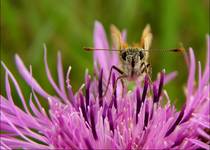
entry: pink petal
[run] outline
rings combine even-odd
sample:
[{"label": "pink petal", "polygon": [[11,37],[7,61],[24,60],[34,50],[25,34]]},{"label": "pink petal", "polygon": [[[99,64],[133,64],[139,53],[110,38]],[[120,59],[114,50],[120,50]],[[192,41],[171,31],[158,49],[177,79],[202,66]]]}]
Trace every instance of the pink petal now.
[{"label": "pink petal", "polygon": [[15,55],[15,59],[17,68],[19,72],[24,79],[32,88],[33,89],[41,95],[46,98],[50,96],[47,92],[45,92],[37,82],[32,76],[29,72],[24,65],[22,61],[18,55]]},{"label": "pink petal", "polygon": [[194,144],[203,148],[207,150],[210,149],[209,145],[205,143],[200,141],[201,140],[191,139],[186,139],[192,143],[194,143]]},{"label": "pink petal", "polygon": [[46,73],[49,81],[52,86],[57,93],[64,101],[68,101],[66,95],[61,91],[60,90],[53,79],[50,71],[49,68],[47,61],[47,49],[45,44],[44,47],[44,60]]},{"label": "pink petal", "polygon": [[61,91],[65,97],[67,97],[64,84],[64,79],[63,70],[62,61],[61,54],[62,53],[58,52],[57,57],[57,69],[59,84],[59,88],[60,86]]},{"label": "pink petal", "polygon": [[[107,48],[107,49],[109,48],[105,32],[103,27],[101,23],[97,21],[95,22],[94,33],[94,48]],[[105,77],[106,75],[108,79],[109,70],[110,66],[110,64],[112,61],[110,57],[110,52],[108,51],[94,51],[94,61],[96,61],[98,65],[105,70]]]},{"label": "pink petal", "polygon": [[187,93],[188,91],[187,95],[187,99],[188,101],[190,100],[190,96],[192,95],[194,88],[195,74],[195,66],[196,68],[195,63],[195,58],[194,53],[192,49],[192,48],[189,49],[190,57],[190,62],[189,71],[189,75],[187,85],[187,91],[188,89]]}]

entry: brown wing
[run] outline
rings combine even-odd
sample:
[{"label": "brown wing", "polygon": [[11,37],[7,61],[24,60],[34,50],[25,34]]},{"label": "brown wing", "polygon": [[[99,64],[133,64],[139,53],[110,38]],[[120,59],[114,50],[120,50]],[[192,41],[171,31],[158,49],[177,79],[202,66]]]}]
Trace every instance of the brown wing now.
[{"label": "brown wing", "polygon": [[111,33],[113,44],[113,46],[117,49],[121,49],[119,50],[127,48],[127,43],[123,42],[122,37],[120,32],[117,28],[116,26],[112,25],[111,24],[111,28],[109,29],[111,29]]},{"label": "brown wing", "polygon": [[152,39],[152,37],[151,28],[149,24],[147,24],[143,31],[142,36],[140,42],[140,47],[144,48],[145,50],[149,50],[151,45]]}]

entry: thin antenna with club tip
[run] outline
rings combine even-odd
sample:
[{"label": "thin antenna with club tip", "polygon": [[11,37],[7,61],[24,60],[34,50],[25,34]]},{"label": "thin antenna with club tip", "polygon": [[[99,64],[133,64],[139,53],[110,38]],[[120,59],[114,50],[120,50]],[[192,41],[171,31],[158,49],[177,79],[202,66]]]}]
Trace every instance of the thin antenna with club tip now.
[{"label": "thin antenna with club tip", "polygon": [[[159,49],[154,49],[146,50],[142,49],[141,51],[150,52],[184,52],[185,50],[182,46],[181,48],[177,48],[164,50],[162,49],[163,50]],[[112,49],[98,48],[94,48],[84,47],[84,50],[89,51],[123,51],[119,49]]]},{"label": "thin antenna with club tip", "polygon": [[144,50],[142,51],[155,52],[156,51],[161,52],[159,51],[164,52],[184,52],[185,50],[185,49],[181,47],[181,48],[167,49],[163,50],[165,49],[159,50],[161,49],[154,49],[148,50]]},{"label": "thin antenna with club tip", "polygon": [[99,50],[104,51],[122,51],[119,49],[112,49],[98,48],[94,48],[84,47],[84,50],[89,51],[99,51],[97,50],[101,51]]}]

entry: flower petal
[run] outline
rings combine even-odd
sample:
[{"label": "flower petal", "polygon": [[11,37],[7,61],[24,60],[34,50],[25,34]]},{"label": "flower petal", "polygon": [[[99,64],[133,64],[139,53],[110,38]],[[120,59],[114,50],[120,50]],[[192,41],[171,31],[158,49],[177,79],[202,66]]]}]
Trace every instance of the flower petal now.
[{"label": "flower petal", "polygon": [[37,92],[41,95],[46,98],[50,96],[47,92],[45,92],[37,82],[32,76],[29,72],[24,65],[22,61],[18,55],[15,55],[15,59],[17,68],[19,72],[24,79],[28,84],[30,86]]}]

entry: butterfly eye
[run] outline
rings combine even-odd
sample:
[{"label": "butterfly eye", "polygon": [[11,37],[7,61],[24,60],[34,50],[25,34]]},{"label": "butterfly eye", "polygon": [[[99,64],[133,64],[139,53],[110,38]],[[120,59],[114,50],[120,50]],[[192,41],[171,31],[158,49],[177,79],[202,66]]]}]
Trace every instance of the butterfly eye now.
[{"label": "butterfly eye", "polygon": [[144,57],[144,56],[143,52],[139,51],[140,60],[141,59],[145,58]]},{"label": "butterfly eye", "polygon": [[123,52],[121,56],[123,60],[126,60],[127,53],[125,52]]}]

